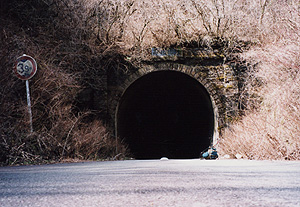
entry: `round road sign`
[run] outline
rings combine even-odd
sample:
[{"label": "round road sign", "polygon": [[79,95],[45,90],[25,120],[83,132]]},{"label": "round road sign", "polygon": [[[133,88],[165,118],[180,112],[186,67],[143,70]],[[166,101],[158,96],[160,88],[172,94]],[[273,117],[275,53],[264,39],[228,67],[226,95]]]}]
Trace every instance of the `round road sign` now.
[{"label": "round road sign", "polygon": [[16,74],[19,79],[23,80],[27,80],[33,77],[35,74],[37,70],[37,65],[35,60],[30,56],[24,54],[23,56],[18,57],[14,68]]}]

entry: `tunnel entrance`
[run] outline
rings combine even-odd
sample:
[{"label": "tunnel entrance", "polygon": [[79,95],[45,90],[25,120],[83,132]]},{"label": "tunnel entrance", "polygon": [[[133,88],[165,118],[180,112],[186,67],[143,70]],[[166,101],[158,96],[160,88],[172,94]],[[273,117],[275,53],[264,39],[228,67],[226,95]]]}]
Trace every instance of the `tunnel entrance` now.
[{"label": "tunnel entrance", "polygon": [[136,159],[154,159],[164,157],[176,159],[181,158],[199,158],[201,152],[207,148],[211,143],[214,131],[214,111],[210,97],[206,89],[195,79],[184,73],[176,71],[157,71],[145,75],[133,82],[126,90],[120,100],[117,112],[116,120],[117,128],[117,135],[127,143],[131,152]]}]

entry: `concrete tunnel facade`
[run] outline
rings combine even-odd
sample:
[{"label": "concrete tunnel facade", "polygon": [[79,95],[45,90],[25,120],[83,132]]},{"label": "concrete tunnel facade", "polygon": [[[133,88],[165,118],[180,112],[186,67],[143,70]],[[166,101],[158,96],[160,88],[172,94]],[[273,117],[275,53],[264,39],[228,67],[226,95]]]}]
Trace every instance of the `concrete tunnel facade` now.
[{"label": "concrete tunnel facade", "polygon": [[189,158],[199,158],[202,151],[206,150],[211,144],[217,130],[216,108],[210,95],[205,87],[195,78],[183,72],[171,70],[163,70],[148,73],[140,77],[134,81],[126,88],[121,97],[117,107],[115,123],[117,136],[123,140],[128,146],[134,157],[138,159],[154,159],[164,157],[180,159]]}]

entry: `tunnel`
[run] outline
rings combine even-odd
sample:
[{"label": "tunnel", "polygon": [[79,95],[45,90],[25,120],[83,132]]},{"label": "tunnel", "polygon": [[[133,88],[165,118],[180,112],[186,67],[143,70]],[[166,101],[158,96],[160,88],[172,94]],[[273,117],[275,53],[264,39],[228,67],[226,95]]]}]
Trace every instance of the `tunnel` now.
[{"label": "tunnel", "polygon": [[206,150],[211,143],[214,131],[214,112],[211,99],[207,91],[203,85],[194,78],[182,72],[165,70],[167,71],[157,71],[146,74],[135,81],[126,89],[121,98],[117,109],[116,118],[116,124],[117,136],[126,143],[133,157],[137,159],[158,159],[162,157],[166,157],[174,159],[184,159],[199,158],[202,151]]}]

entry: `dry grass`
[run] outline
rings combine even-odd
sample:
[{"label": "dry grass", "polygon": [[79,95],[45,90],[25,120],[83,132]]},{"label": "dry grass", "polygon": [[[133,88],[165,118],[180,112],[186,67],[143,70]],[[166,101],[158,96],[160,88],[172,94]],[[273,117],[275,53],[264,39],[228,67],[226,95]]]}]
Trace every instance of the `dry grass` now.
[{"label": "dry grass", "polygon": [[[0,163],[7,164],[38,163],[49,160],[61,160],[66,158],[93,159],[102,159],[116,156],[116,144],[122,145],[106,131],[104,124],[100,121],[102,117],[92,116],[89,108],[77,108],[77,97],[81,90],[88,87],[95,89],[100,88],[103,81],[98,74],[103,74],[105,64],[109,61],[107,45],[99,45],[92,33],[92,29],[88,23],[88,11],[83,3],[65,0],[43,1],[32,0],[28,1],[4,1],[0,12],[1,48],[0,53],[1,63],[0,67],[4,69],[0,81],[1,86],[0,91]],[[34,78],[30,80],[31,91],[34,133],[30,134],[28,130],[28,120],[25,87],[25,83],[17,79],[12,71],[15,59],[24,53],[34,56],[38,63],[38,71]],[[114,48],[110,48],[110,54],[115,53]],[[126,150],[122,150],[123,155],[118,157],[124,157]],[[89,130],[95,133],[83,134]],[[96,115],[101,112],[93,111]]]},{"label": "dry grass", "polygon": [[108,0],[95,0],[90,2],[91,14],[97,16],[92,20],[92,25],[96,25],[94,32],[98,35],[99,39],[103,39],[108,43],[118,44],[126,50],[142,52],[150,47],[167,47],[171,45],[183,43],[196,42],[201,43],[205,36],[204,41],[213,37],[217,37],[228,40],[234,45],[240,40],[249,41],[259,44],[271,43],[283,36],[289,37],[298,19],[299,0],[283,1],[257,0],[251,2],[244,0],[189,0],[184,2],[172,0],[165,1],[155,0],[133,0],[129,1],[119,0],[114,1]]},{"label": "dry grass", "polygon": [[252,73],[256,80],[260,82],[260,88],[250,83],[247,89],[250,93],[259,95],[260,100],[253,102],[252,106],[255,105],[256,110],[249,110],[244,118],[240,120],[229,128],[225,130],[224,137],[220,145],[223,154],[229,154],[233,156],[240,153],[244,158],[253,159],[300,159],[300,141],[299,136],[300,120],[298,114],[300,106],[300,95],[299,91],[300,87],[300,66],[299,62],[300,50],[300,46],[299,42],[300,38],[300,18],[299,13],[300,5],[300,1],[281,1],[279,2],[274,2],[267,7],[265,18],[266,22],[272,22],[264,31],[264,38],[260,45],[254,47],[249,51],[243,54],[243,58],[253,65],[257,65],[255,69]]},{"label": "dry grass", "polygon": [[263,84],[257,92],[259,96],[263,98],[255,111],[249,111],[245,117],[236,123],[230,128],[225,130],[224,137],[221,144],[222,153],[231,155],[240,154],[249,159],[300,159],[300,133],[299,129],[300,125],[299,113],[300,105],[300,95],[299,91],[300,87],[300,66],[299,62],[300,48],[299,42],[287,42],[281,45],[279,42],[276,46],[274,44],[264,47],[264,49],[256,48],[248,54],[246,54],[247,58],[260,62],[258,70],[255,74]]}]

